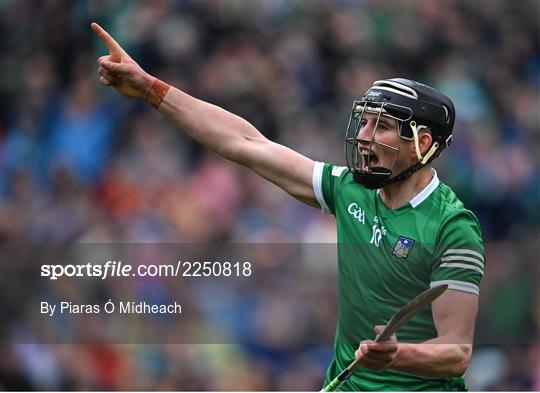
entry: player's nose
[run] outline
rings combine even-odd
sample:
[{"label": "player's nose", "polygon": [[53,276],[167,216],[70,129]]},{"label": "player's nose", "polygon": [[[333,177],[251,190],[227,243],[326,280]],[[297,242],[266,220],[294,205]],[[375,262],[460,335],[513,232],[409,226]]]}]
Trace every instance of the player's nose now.
[{"label": "player's nose", "polygon": [[369,143],[372,139],[374,131],[374,125],[372,121],[368,120],[369,121],[366,121],[364,125],[361,125],[356,136],[356,140],[360,142],[365,141],[363,142]]}]

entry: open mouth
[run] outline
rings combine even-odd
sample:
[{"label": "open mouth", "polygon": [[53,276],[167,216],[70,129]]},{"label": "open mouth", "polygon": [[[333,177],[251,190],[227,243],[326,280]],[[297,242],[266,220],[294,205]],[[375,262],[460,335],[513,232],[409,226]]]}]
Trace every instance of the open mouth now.
[{"label": "open mouth", "polygon": [[375,167],[378,165],[379,161],[378,157],[373,151],[366,148],[359,147],[359,151],[362,157],[362,169],[367,171],[371,168]]}]

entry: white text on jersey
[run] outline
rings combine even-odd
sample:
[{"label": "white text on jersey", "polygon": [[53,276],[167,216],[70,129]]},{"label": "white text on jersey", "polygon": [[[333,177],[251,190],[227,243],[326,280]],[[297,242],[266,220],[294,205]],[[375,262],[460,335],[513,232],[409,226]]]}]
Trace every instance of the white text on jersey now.
[{"label": "white text on jersey", "polygon": [[348,207],[348,213],[360,222],[360,223],[365,224],[365,211],[355,203],[353,201]]}]

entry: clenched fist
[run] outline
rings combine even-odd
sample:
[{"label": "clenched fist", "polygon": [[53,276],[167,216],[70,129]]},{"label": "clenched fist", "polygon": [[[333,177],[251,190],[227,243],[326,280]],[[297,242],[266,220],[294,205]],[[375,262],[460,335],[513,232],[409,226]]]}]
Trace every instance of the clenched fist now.
[{"label": "clenched fist", "polygon": [[[355,354],[356,359],[359,360],[359,364],[371,370],[379,370],[391,368],[395,360],[398,348],[397,340],[395,334],[387,341],[379,343],[372,340],[361,341],[358,349]],[[384,326],[375,326],[375,331],[377,335],[383,331]]]}]

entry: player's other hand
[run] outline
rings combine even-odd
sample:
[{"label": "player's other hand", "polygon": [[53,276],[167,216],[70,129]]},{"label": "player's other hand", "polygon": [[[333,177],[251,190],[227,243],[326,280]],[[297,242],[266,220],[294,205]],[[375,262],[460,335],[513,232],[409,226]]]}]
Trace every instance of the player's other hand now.
[{"label": "player's other hand", "polygon": [[103,85],[112,86],[118,90],[121,94],[131,98],[145,99],[150,89],[155,78],[144,71],[102,27],[96,23],[92,23],[91,28],[103,42],[109,51],[109,55],[101,56],[98,60],[99,70],[98,68],[99,80]]},{"label": "player's other hand", "polygon": [[[360,365],[372,370],[379,370],[391,368],[395,360],[398,348],[397,338],[394,334],[389,340],[381,343],[377,343],[372,340],[366,340],[361,342],[358,349],[355,353],[355,357],[360,360]],[[377,335],[381,333],[384,327],[379,325],[375,327],[375,332]]]}]

